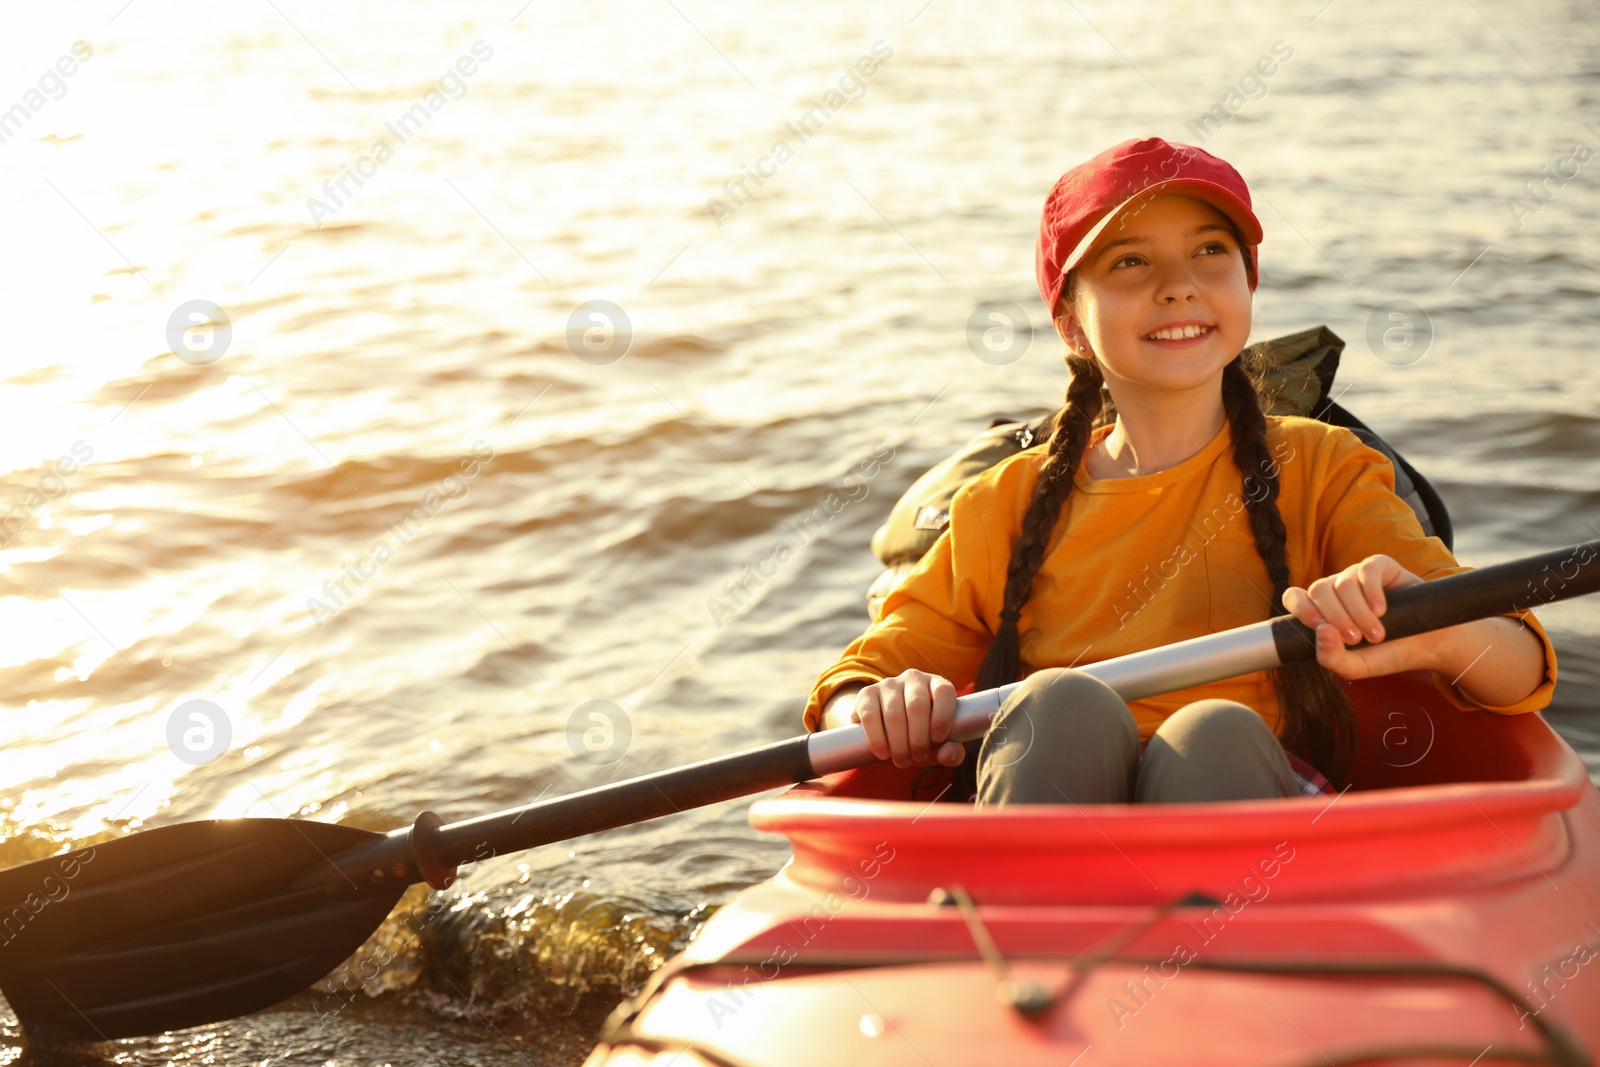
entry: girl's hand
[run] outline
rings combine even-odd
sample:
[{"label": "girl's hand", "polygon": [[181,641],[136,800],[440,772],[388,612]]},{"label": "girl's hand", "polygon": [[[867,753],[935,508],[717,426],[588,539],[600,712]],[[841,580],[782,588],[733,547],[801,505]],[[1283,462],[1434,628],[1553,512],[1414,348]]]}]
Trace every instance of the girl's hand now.
[{"label": "girl's hand", "polygon": [[860,690],[850,720],[864,725],[872,751],[879,760],[892,759],[896,767],[924,766],[935,762],[951,768],[963,762],[965,751],[961,744],[947,739],[953,723],[956,699],[955,686],[945,678],[909,668],[896,677],[883,679]]},{"label": "girl's hand", "polygon": [[[1415,669],[1434,669],[1440,661],[1448,629],[1386,642],[1380,618],[1386,611],[1385,590],[1421,583],[1421,579],[1386,555],[1372,555],[1338,573],[1312,582],[1308,589],[1292,587],[1283,595],[1284,607],[1297,619],[1316,631],[1317,663],[1349,679],[1361,679]],[[1348,648],[1364,639],[1376,647],[1355,650]]]}]

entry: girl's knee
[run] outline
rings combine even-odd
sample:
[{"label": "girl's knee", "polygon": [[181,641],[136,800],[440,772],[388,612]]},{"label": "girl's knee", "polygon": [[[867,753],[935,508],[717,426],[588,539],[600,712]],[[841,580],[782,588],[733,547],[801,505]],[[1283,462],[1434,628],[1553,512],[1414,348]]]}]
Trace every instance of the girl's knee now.
[{"label": "girl's knee", "polygon": [[979,803],[1125,802],[1129,798],[1139,753],[1139,728],[1125,702],[1109,686],[1080,671],[1052,667],[1029,675],[1002,704],[981,746],[976,766]]},{"label": "girl's knee", "polygon": [[1135,793],[1140,802],[1194,802],[1269,798],[1297,795],[1297,786],[1287,757],[1265,720],[1249,707],[1232,701],[1212,699],[1190,703],[1168,717],[1157,730],[1146,751]]},{"label": "girl's knee", "polygon": [[1155,732],[1168,740],[1183,738],[1195,740],[1255,734],[1271,735],[1271,731],[1260,715],[1247,706],[1233,701],[1218,699],[1206,699],[1185,705],[1166,719]]},{"label": "girl's knee", "polygon": [[1066,667],[1046,667],[1030,674],[1000,706],[1000,715],[1026,715],[1068,725],[1076,735],[1098,723],[1122,725],[1123,721],[1137,733],[1139,728],[1125,701],[1108,685],[1092,675]]},{"label": "girl's knee", "polygon": [[1041,703],[1047,706],[1074,708],[1086,706],[1127,708],[1125,702],[1105,683],[1087,673],[1071,668],[1045,668],[1028,675],[1002,706],[1025,700],[1031,703]]},{"label": "girl's knee", "polygon": [[1017,763],[1031,752],[1060,753],[1068,750],[1109,748],[1138,750],[1138,727],[1126,703],[1109,686],[1088,674],[1068,668],[1048,668],[1031,673],[1002,703],[978,752],[980,764],[1008,765]]}]

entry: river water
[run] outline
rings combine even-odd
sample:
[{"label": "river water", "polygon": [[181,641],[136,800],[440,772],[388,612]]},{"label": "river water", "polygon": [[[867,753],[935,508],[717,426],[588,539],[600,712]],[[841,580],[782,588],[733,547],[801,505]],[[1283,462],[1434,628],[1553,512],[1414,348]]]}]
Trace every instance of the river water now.
[{"label": "river water", "polygon": [[[307,817],[387,829],[428,808],[459,818],[793,735],[809,683],[864,626],[872,531],[913,478],[1000,413],[1032,414],[1058,403],[1066,375],[1032,284],[1032,244],[1043,194],[1063,169],[1118,140],[1153,134],[1206,145],[1250,180],[1266,230],[1255,338],[1325,323],[1347,340],[1339,397],[1430,475],[1454,513],[1459,558],[1475,566],[1596,536],[1600,434],[1592,330],[1599,322],[1600,24],[1578,3],[1126,3],[815,2],[777,7],[652,0],[604,5],[427,2],[208,5],[186,0],[110,0],[8,11],[0,41],[0,109],[20,104],[0,150],[4,357],[0,572],[0,864],[171,822],[226,816]],[[9,1021],[0,1062],[378,1064],[571,1062],[603,1007],[671,954],[723,900],[782,865],[786,844],[748,829],[740,801],[480,864],[420,937],[388,927],[379,977],[337,1014],[314,996],[243,1022],[72,1053],[25,1049]],[[1563,658],[1552,722],[1600,769],[1600,606],[1591,600],[1542,611]],[[1024,307],[1037,334],[1002,360],[968,345],[968,317],[987,300]],[[797,523],[833,493],[846,501],[823,522]]]}]

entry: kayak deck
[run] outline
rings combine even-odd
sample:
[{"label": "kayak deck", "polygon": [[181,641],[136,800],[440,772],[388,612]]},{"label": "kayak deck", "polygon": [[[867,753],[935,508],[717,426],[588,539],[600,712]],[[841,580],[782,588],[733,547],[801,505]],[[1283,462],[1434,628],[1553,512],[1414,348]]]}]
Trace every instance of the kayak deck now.
[{"label": "kayak deck", "polygon": [[[1351,984],[1254,973],[1185,971],[1161,980],[1149,967],[1117,962],[1088,973],[1071,998],[1040,1023],[1020,1017],[995,999],[993,976],[979,963],[956,963],[800,974],[784,979],[781,997],[763,988],[738,1003],[739,975],[704,971],[675,982],[653,1005],[651,1023],[658,1017],[705,1020],[698,1034],[669,1033],[599,1053],[591,1062],[617,1067],[739,1063],[776,1065],[857,1064],[908,1067],[1002,1063],[1019,1067],[1182,1064],[1186,1067],[1237,1067],[1254,1063],[1300,1067],[1350,1063],[1504,1064],[1506,1052],[1521,1053],[1521,1062],[1563,1062],[1551,1044],[1490,992],[1473,983],[1424,983],[1401,977]],[[1062,968],[1033,965],[1017,969],[1046,982],[1063,983]],[[1432,1055],[1374,1055],[1384,1049],[1433,1049]],[[728,1004],[717,1014],[708,1013],[707,1004]]]},{"label": "kayak deck", "polygon": [[[981,810],[914,796],[918,772],[881,765],[805,784],[752,806],[752,825],[789,836],[795,857],[779,874],[730,901],[631,1007],[625,1006],[591,1064],[726,1062],[772,1064],[828,1062],[1068,1064],[1090,1047],[1093,1064],[1464,1063],[1589,1061],[1574,1045],[1600,1049],[1600,939],[1600,800],[1581,761],[1539,716],[1457,711],[1419,673],[1351,687],[1363,733],[1347,792],[1334,796],[1180,805],[1047,805]],[[999,1000],[996,967],[1041,989],[1043,1005],[1032,1018]],[[1381,1047],[1394,1055],[1359,1057]]]}]

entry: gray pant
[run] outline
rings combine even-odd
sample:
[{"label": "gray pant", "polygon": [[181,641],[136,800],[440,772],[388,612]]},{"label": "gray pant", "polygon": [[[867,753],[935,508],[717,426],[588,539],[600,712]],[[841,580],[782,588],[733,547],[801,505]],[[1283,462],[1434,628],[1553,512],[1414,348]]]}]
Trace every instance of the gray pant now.
[{"label": "gray pant", "polygon": [[1031,673],[1003,704],[981,746],[977,764],[978,804],[1035,803],[1162,803],[1258,799],[1301,795],[1286,753],[1264,720],[1244,704],[1214,698],[1190,703],[1168,717],[1155,732],[1141,758],[1138,726],[1126,703],[1106,684],[1076,669],[1052,668]]}]

